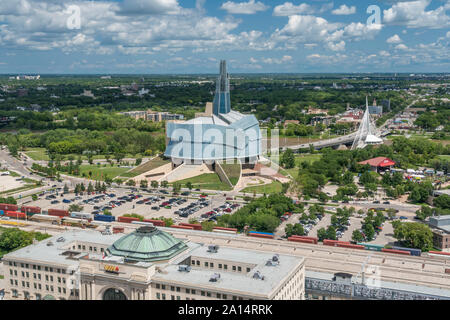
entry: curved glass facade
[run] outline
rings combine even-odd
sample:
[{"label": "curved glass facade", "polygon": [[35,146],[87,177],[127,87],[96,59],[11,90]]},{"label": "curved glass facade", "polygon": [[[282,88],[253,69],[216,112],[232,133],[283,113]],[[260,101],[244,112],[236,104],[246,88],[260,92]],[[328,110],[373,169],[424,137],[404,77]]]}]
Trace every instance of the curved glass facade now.
[{"label": "curved glass facade", "polygon": [[251,115],[244,115],[231,110],[230,103],[229,78],[226,68],[226,61],[221,61],[220,68],[221,72],[217,82],[217,86],[213,106],[213,114],[209,116],[205,116],[182,123],[167,123],[167,137],[169,141],[165,154],[165,156],[170,158],[180,160],[184,162],[195,162],[239,159],[243,162],[255,162],[262,153],[262,135],[259,127],[259,123],[255,116]]}]

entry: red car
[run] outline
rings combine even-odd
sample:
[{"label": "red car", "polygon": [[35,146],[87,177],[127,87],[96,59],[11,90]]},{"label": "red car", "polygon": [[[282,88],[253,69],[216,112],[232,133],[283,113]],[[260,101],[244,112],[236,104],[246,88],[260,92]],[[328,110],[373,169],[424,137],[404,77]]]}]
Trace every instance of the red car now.
[{"label": "red car", "polygon": [[224,210],[225,212],[230,213],[233,211],[229,208],[228,208]]}]

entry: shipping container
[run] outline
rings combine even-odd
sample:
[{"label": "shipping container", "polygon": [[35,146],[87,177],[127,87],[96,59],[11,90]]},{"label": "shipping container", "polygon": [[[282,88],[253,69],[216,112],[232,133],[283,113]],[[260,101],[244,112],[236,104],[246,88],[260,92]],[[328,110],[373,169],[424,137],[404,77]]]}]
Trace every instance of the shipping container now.
[{"label": "shipping container", "polygon": [[6,216],[13,219],[18,219],[25,220],[27,218],[26,214],[21,212],[15,211],[6,211],[5,217]]},{"label": "shipping container", "polygon": [[383,251],[381,250],[385,247],[382,245],[369,244],[363,243],[357,243],[357,245],[361,245],[365,247],[366,250],[377,251]]},{"label": "shipping container", "polygon": [[41,212],[41,208],[39,207],[26,206],[22,206],[21,208],[21,212],[25,213],[29,216],[36,214],[40,214]]},{"label": "shipping container", "polygon": [[139,222],[141,220],[138,218],[128,217],[124,217],[122,216],[117,219],[118,222],[125,223],[131,223],[135,221]]},{"label": "shipping container", "polygon": [[60,222],[61,220],[62,219],[56,216],[43,215],[41,214],[37,214],[30,217],[30,220],[40,222]]},{"label": "shipping container", "polygon": [[393,249],[396,250],[411,252],[409,253],[413,256],[421,256],[422,251],[420,249],[408,248],[396,246],[393,246]]},{"label": "shipping container", "polygon": [[76,219],[82,219],[91,220],[92,218],[92,214],[88,213],[72,212],[71,214],[70,212],[70,217]]},{"label": "shipping container", "polygon": [[144,222],[151,223],[155,226],[161,227],[165,227],[165,221],[159,220],[146,219],[142,221]]},{"label": "shipping container", "polygon": [[193,227],[184,226],[176,225],[172,225],[171,228],[181,229],[190,230],[194,230]]},{"label": "shipping container", "polygon": [[181,226],[186,226],[191,227],[195,230],[202,231],[202,225],[200,224],[195,224],[183,223],[178,224]]},{"label": "shipping container", "polygon": [[365,247],[361,245],[347,244],[339,243],[335,245],[338,247],[353,249],[365,250]]},{"label": "shipping container", "polygon": [[346,242],[335,240],[324,239],[323,241],[323,245],[333,246],[337,246],[339,244],[350,245],[350,242]]},{"label": "shipping container", "polygon": [[450,252],[442,252],[434,251],[430,251],[427,253],[431,256],[437,256],[445,258],[450,258]]},{"label": "shipping container", "polygon": [[4,203],[0,204],[0,210],[2,210],[6,212],[7,211],[18,211],[18,207],[17,205],[9,204],[2,204]]},{"label": "shipping container", "polygon": [[248,234],[254,234],[267,235],[274,236],[274,234],[272,233],[261,232],[255,231],[249,231]]},{"label": "shipping container", "polygon": [[89,221],[85,219],[81,219],[68,217],[61,218],[63,223],[76,224],[85,224],[89,223]]},{"label": "shipping container", "polygon": [[386,248],[382,249],[382,252],[389,253],[405,255],[410,255],[412,254],[408,251],[399,250],[389,249],[384,249]]},{"label": "shipping container", "polygon": [[67,217],[69,216],[69,212],[67,210],[53,209],[48,209],[48,215],[55,216],[63,217]]},{"label": "shipping container", "polygon": [[234,231],[236,234],[238,231],[238,229],[234,228],[217,227],[213,227],[214,230],[218,230],[229,231]]},{"label": "shipping container", "polygon": [[295,242],[304,243],[313,244],[317,244],[314,240],[310,239],[305,239],[293,237],[289,237],[288,240],[288,241]]},{"label": "shipping container", "polygon": [[94,218],[95,221],[108,222],[114,222],[116,220],[114,216],[100,215],[95,215]]},{"label": "shipping container", "polygon": [[253,233],[249,233],[248,236],[253,237],[261,238],[272,239],[274,238],[274,235],[269,234]]},{"label": "shipping container", "polygon": [[310,240],[314,241],[314,244],[318,244],[318,238],[305,236],[292,235],[291,238],[295,238],[299,239]]}]

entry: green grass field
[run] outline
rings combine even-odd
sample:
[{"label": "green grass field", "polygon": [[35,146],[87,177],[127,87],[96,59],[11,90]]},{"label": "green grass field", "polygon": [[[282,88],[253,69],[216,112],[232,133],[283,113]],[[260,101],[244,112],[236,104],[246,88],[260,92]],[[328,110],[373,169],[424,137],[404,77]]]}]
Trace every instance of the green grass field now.
[{"label": "green grass field", "polygon": [[439,155],[438,158],[442,160],[445,160],[450,161],[450,155]]},{"label": "green grass field", "polygon": [[166,164],[170,163],[170,160],[165,160],[160,157],[158,157],[143,164],[142,164],[129,172],[129,174],[135,174],[135,176],[143,174],[149,171],[153,170]]},{"label": "green grass field", "polygon": [[94,180],[98,180],[103,181],[106,175],[110,178],[113,179],[117,177],[122,175],[130,169],[128,168],[121,168],[108,166],[104,167],[103,166],[87,165],[83,165],[81,166],[80,167],[80,172],[82,176],[84,172],[89,178],[89,172],[93,173],[90,177],[90,178]]},{"label": "green grass field", "polygon": [[[45,148],[28,148],[25,152],[25,154],[35,161],[49,161],[50,159]],[[105,159],[105,155],[95,155],[91,158],[95,161],[96,160],[103,160]],[[78,154],[72,154],[68,155],[64,155],[64,159],[67,160],[69,156],[73,156],[75,161],[76,160],[77,160],[79,156]],[[83,155],[82,154],[81,158],[84,162],[88,160],[87,156]],[[124,158],[133,158],[135,157],[129,154],[124,156],[126,157]],[[110,159],[115,161],[113,156],[111,155],[110,154]],[[137,158],[140,155],[136,155]]]},{"label": "green grass field", "polygon": [[225,173],[228,177],[229,178],[231,183],[235,186],[238,182],[240,177],[241,171],[241,166],[239,163],[229,164],[225,162],[226,163],[221,163],[221,165]]},{"label": "green grass field", "polygon": [[256,194],[265,194],[263,193],[269,194],[274,193],[278,193],[282,191],[282,185],[279,181],[275,181],[268,185],[256,186],[246,188],[240,192],[252,194],[256,191]]},{"label": "green grass field", "polygon": [[225,191],[229,191],[232,189],[225,183],[221,182],[220,178],[219,177],[216,173],[211,173],[213,174],[204,174],[196,177],[178,181],[178,182],[182,184],[183,187],[185,187],[186,183],[191,182],[195,189],[200,188],[198,189],[211,190]]}]

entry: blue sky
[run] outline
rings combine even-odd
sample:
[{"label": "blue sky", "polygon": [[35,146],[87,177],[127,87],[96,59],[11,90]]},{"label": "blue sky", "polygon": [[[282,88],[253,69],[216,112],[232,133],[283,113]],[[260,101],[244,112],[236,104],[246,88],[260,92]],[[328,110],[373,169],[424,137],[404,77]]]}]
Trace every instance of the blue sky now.
[{"label": "blue sky", "polygon": [[[377,0],[366,1],[348,0],[312,0],[306,1],[290,0],[101,0],[9,0],[0,2],[0,73],[126,73],[217,73],[219,59],[228,59],[231,72],[269,73],[278,72],[310,73],[314,72],[450,72],[450,0],[417,0],[413,1]],[[380,12],[380,21],[366,22],[373,13],[366,13],[370,5],[376,5]]]}]

